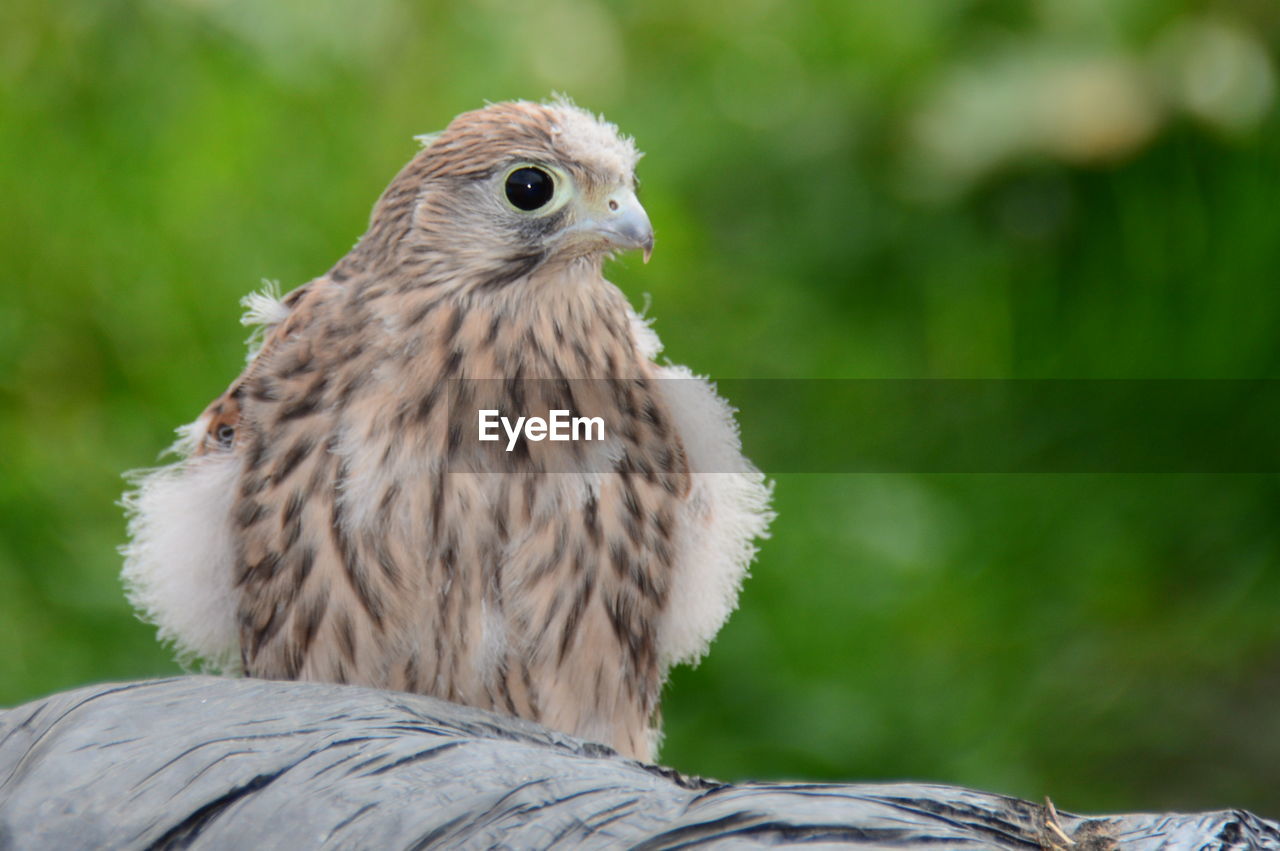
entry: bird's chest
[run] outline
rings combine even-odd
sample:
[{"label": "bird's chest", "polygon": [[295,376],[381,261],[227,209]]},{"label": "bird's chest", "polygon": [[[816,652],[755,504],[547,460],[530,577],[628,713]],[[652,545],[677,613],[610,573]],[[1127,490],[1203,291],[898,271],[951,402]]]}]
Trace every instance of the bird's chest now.
[{"label": "bird's chest", "polygon": [[[272,356],[284,365],[296,344],[312,346],[314,367],[303,376],[277,368],[272,385],[249,397],[251,415],[262,446],[309,448],[295,464],[289,451],[261,453],[253,522],[241,535],[242,562],[268,567],[241,573],[261,578],[243,594],[244,606],[268,634],[281,601],[305,593],[278,564],[308,564],[303,584],[324,592],[333,615],[315,639],[337,652],[310,656],[293,631],[256,657],[254,670],[323,673],[318,665],[339,665],[333,676],[427,693],[536,718],[563,729],[594,730],[595,719],[627,717],[631,728],[644,730],[661,681],[657,629],[669,602],[690,481],[684,450],[660,382],[634,345],[625,311],[486,312],[444,303],[400,313],[397,322],[361,321],[359,342],[340,346],[300,337],[282,341]],[[565,440],[552,440],[554,411],[570,416]],[[500,419],[485,441],[480,418],[487,410]],[[585,424],[572,431],[574,418],[601,419],[601,427]],[[376,340],[368,328],[388,332]],[[301,511],[290,510],[297,492]]]},{"label": "bird's chest", "polygon": [[[683,507],[689,493],[689,476],[679,437],[666,427],[669,420],[654,380],[552,379],[454,379],[443,414],[434,429],[418,423],[418,437],[353,444],[346,478],[338,483],[343,518],[361,528],[354,533],[360,562],[404,565],[405,591],[390,601],[393,621],[410,626],[404,636],[415,677],[394,685],[514,712],[569,729],[594,730],[595,719],[627,717],[629,728],[644,730],[660,684],[657,628],[670,597]],[[574,413],[597,414],[605,422],[598,439],[558,442],[502,430],[496,441],[481,441],[479,409],[518,417],[558,410],[557,403]],[[603,729],[590,735],[612,740]]]},{"label": "bird's chest", "polygon": [[[672,516],[689,491],[689,476],[682,443],[664,399],[663,387],[635,346],[625,306],[569,303],[518,311],[497,308],[487,311],[444,303],[427,312],[417,335],[389,348],[365,366],[368,378],[348,400],[334,426],[333,450],[338,457],[343,515],[353,524],[411,540],[421,559],[423,549],[446,570],[441,581],[450,582],[452,563],[503,565],[507,580],[536,583],[557,570],[609,562],[619,574],[631,573],[634,559],[661,565],[669,560]],[[636,584],[657,599],[661,585],[639,577]]]}]

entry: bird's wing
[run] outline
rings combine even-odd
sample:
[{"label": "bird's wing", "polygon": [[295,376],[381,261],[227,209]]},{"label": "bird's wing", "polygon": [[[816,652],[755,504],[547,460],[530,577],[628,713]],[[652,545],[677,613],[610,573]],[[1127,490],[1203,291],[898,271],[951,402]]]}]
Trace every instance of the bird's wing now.
[{"label": "bird's wing", "polygon": [[130,600],[145,618],[156,625],[161,639],[174,645],[180,659],[186,666],[198,662],[213,670],[235,671],[240,665],[236,594],[231,581],[235,555],[231,516],[243,463],[241,453],[234,451],[234,437],[239,426],[241,390],[254,373],[263,355],[293,331],[306,315],[316,281],[296,289],[282,299],[261,292],[245,298],[246,323],[262,326],[243,374],[192,423],[178,429],[180,440],[171,448],[183,457],[170,465],[129,473],[131,487],[122,500],[128,516],[128,543],[121,549],[125,559],[122,576]]},{"label": "bird's wing", "polygon": [[[756,540],[767,536],[767,528],[774,515],[770,508],[772,485],[743,455],[733,408],[717,394],[714,384],[680,365],[657,366],[660,388],[685,447],[691,473],[691,488],[681,513],[679,548],[667,606],[658,630],[658,650],[663,667],[699,660],[737,603],[738,592],[756,551]],[[661,342],[645,320],[633,314],[632,333],[641,352],[653,360],[661,350]]]}]

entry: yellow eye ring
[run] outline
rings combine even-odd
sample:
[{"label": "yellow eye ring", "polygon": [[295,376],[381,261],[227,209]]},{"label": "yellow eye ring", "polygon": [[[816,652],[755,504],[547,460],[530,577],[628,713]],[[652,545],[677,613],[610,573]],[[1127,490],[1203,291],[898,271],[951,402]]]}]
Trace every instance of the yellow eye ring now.
[{"label": "yellow eye ring", "polygon": [[540,163],[522,162],[514,165],[507,171],[501,182],[500,191],[510,209],[523,215],[544,216],[560,210],[573,194],[572,182],[567,175],[555,167]]}]

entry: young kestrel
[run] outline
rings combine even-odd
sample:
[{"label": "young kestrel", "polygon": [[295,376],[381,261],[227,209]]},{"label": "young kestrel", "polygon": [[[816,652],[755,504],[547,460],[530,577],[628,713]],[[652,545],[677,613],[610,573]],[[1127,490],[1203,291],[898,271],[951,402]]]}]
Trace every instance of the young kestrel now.
[{"label": "young kestrel", "polygon": [[[405,167],[376,202],[366,234],[328,273],[279,298],[251,296],[248,319],[264,326],[261,344],[238,379],[180,434],[181,461],[140,475],[126,500],[130,521],[124,576],[132,601],[187,660],[252,676],[340,682],[425,693],[542,722],[644,760],[654,756],[658,696],[670,665],[698,659],[733,607],[741,580],[771,516],[765,479],[742,456],[730,407],[684,367],[655,365],[659,340],[602,272],[605,256],[624,249],[652,250],[654,232],[635,194],[636,148],[614,126],[564,101],[499,103],[459,116]],[[543,444],[526,442],[514,453],[480,454],[463,410],[480,400],[514,418],[547,401],[531,388],[544,385],[600,414],[609,429],[602,447],[563,452],[577,466],[558,468]]]}]

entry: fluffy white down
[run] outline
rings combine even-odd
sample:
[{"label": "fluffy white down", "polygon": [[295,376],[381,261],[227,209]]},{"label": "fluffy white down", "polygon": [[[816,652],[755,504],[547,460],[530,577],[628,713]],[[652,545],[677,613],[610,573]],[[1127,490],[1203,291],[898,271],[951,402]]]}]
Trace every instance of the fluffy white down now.
[{"label": "fluffy white down", "polygon": [[282,302],[278,282],[263,279],[263,290],[250,293],[242,298],[240,302],[245,311],[240,320],[242,325],[253,328],[247,343],[246,363],[251,363],[260,351],[267,333],[271,328],[287,319],[290,310]]},{"label": "fluffy white down", "polygon": [[[160,639],[173,645],[184,667],[200,662],[205,669],[236,673],[240,665],[235,594],[231,580],[234,558],[231,516],[242,461],[234,453],[191,456],[209,425],[204,418],[178,429],[179,439],[169,451],[184,456],[172,465],[130,473],[127,478],[134,487],[121,499],[128,518],[129,544],[120,549],[125,558],[122,576],[128,598],[144,619],[156,625]],[[248,361],[260,350],[267,330],[286,319],[290,310],[282,303],[278,283],[263,280],[263,290],[244,296],[242,324],[255,328],[248,341]]]},{"label": "fluffy white down", "polygon": [[[734,607],[749,565],[758,550],[754,541],[767,537],[767,527],[775,515],[770,509],[772,485],[743,455],[733,408],[717,394],[713,384],[682,366],[670,365],[658,368],[662,391],[686,450],[693,473],[690,502],[681,519],[679,550],[668,606],[658,631],[659,655],[664,668],[679,663],[697,664]],[[639,349],[652,360],[663,346],[645,318],[632,314],[632,331]]]},{"label": "fluffy white down", "polygon": [[[231,514],[241,461],[232,454],[215,454],[184,459],[171,465],[129,474],[134,488],[121,500],[127,512],[130,543],[120,550],[125,558],[122,576],[128,598],[146,620],[157,625],[159,638],[174,645],[180,662],[188,666],[199,660],[209,669],[231,673],[239,670],[239,656],[235,598],[232,585],[233,560]],[[179,431],[189,436],[203,432],[200,421]]]}]

